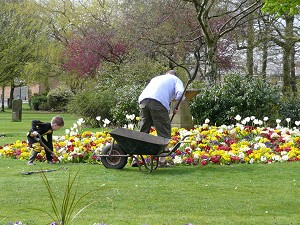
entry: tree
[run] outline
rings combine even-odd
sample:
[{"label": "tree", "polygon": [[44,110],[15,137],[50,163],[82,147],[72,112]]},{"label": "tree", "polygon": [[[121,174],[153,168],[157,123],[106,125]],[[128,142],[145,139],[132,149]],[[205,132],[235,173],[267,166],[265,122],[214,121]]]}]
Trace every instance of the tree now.
[{"label": "tree", "polygon": [[296,30],[295,25],[295,15],[299,12],[300,0],[266,0],[263,8],[263,12],[275,15],[275,22],[271,23],[272,27],[275,32],[275,34],[271,36],[271,40],[275,43],[282,48],[282,68],[283,86],[282,90],[284,94],[289,95],[292,93],[295,97],[297,94],[296,80],[295,73],[295,44],[300,41],[299,34],[295,34]]},{"label": "tree", "polygon": [[[223,2],[218,3],[218,2],[214,0],[210,1],[204,0],[184,0],[191,3],[192,3],[197,13],[197,19],[204,38],[206,44],[207,54],[207,60],[208,68],[207,77],[210,85],[217,81],[217,49],[218,43],[221,39],[223,37],[238,27],[246,23],[247,21],[247,17],[250,15],[262,6],[262,3],[258,0],[254,1],[252,4],[248,5],[246,0],[240,1],[228,1],[227,3]],[[220,24],[216,27],[211,27],[212,21],[216,20],[216,18],[222,19]]]},{"label": "tree", "polygon": [[[34,12],[30,5],[30,2],[25,1],[23,2],[10,2],[9,1],[2,3],[1,9],[2,19],[0,35],[0,83],[11,83],[11,90],[10,99],[12,100],[13,96],[13,92],[15,85],[15,80],[18,79],[19,81],[27,79],[24,72],[27,66],[34,62],[38,61],[42,47],[45,42],[40,41],[44,38],[41,32],[41,25],[40,21],[36,19]],[[30,76],[34,76],[34,72],[30,72]]]},{"label": "tree", "polygon": [[[111,13],[110,4],[105,1],[99,0],[82,1],[60,0],[41,0],[36,2],[40,12],[40,19],[46,23],[48,28],[48,32],[52,40],[56,42],[62,50],[60,64],[59,66],[62,70],[63,76],[60,78],[65,81],[72,91],[80,90],[85,84],[86,75],[91,75],[95,76],[99,62],[98,58],[100,54],[92,51],[97,51],[97,49],[93,49],[93,47],[98,48],[100,35],[103,34],[107,27],[111,27],[110,20],[111,22],[110,13]],[[110,46],[106,43],[106,50]]]},{"label": "tree", "polygon": [[74,71],[80,76],[95,76],[98,68],[103,60],[112,63],[115,67],[119,67],[124,60],[126,53],[128,47],[126,43],[122,42],[122,40],[114,40],[113,34],[106,33],[106,34],[97,33],[92,31],[87,34],[81,37],[75,38],[69,42],[65,54],[67,59],[64,65],[65,70],[70,72]]},{"label": "tree", "polygon": [[[132,43],[131,47],[139,58],[142,57],[149,58],[164,64],[165,69],[175,68],[176,67],[185,70],[190,80],[191,77],[188,62],[193,61],[195,66],[196,64],[194,57],[196,53],[194,43],[184,41],[190,39],[192,39],[198,31],[193,21],[192,11],[185,7],[186,3],[177,0],[169,1],[159,1],[155,0],[145,1],[133,1],[127,0],[119,4],[120,14],[116,30],[122,31],[122,36],[135,41],[130,42]],[[197,51],[198,57],[203,57],[199,55],[200,51]],[[187,80],[185,76],[183,80]]]},{"label": "tree", "polygon": [[[291,80],[292,65],[291,62],[292,58],[292,54],[294,54],[293,50],[295,43],[300,41],[299,37],[294,35],[294,16],[284,15],[283,18],[285,22],[284,24],[284,28],[280,27],[282,24],[281,20],[279,21],[278,22],[276,27],[275,23],[273,27],[277,34],[277,36],[273,35],[271,38],[272,41],[282,48],[283,53],[282,58],[283,62],[282,60],[283,86],[283,93],[288,95],[292,92],[292,85],[291,85],[294,81]],[[294,85],[293,87],[294,88],[293,92],[296,93],[296,90]]]},{"label": "tree", "polygon": [[300,0],[265,0],[264,6],[263,6],[262,10],[271,14],[282,15],[295,15],[299,12]]},{"label": "tree", "polygon": [[[136,33],[132,32],[138,40],[146,41],[143,47],[148,46],[149,51],[154,50],[153,56],[159,59],[159,54],[166,57],[171,66],[183,67],[189,76],[193,78],[199,72],[207,81],[209,85],[218,81],[218,72],[232,67],[233,41],[229,34],[233,30],[247,22],[247,17],[263,5],[257,0],[252,5],[247,5],[247,1],[229,1],[224,2],[210,1],[188,1],[184,0],[162,1],[157,1],[153,0],[146,3],[139,1],[130,1],[130,8],[124,13],[126,16],[124,20],[127,24],[126,28],[130,26],[140,32]],[[124,1],[126,5],[127,7],[129,2]]]}]

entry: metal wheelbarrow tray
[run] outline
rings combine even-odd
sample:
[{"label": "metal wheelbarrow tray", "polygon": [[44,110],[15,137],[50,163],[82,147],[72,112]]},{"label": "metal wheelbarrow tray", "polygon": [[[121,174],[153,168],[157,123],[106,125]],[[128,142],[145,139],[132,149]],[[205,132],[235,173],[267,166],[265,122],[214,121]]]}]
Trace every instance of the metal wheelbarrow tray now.
[{"label": "metal wheelbarrow tray", "polygon": [[[137,158],[133,155],[139,155],[141,158],[145,167],[150,171],[151,173],[154,167],[154,158],[156,161],[155,170],[158,165],[158,158],[168,156],[177,149],[186,137],[191,135],[185,136],[182,140],[177,143],[170,151],[165,151],[165,147],[167,146],[171,139],[151,135],[146,133],[131,130],[123,128],[118,128],[110,132],[110,133],[113,138],[113,142],[103,148],[101,157],[101,161],[106,168],[121,169],[127,164],[128,157]],[[150,168],[147,165],[144,159],[143,155],[151,155]],[[141,170],[139,163],[138,165],[139,169]]]}]

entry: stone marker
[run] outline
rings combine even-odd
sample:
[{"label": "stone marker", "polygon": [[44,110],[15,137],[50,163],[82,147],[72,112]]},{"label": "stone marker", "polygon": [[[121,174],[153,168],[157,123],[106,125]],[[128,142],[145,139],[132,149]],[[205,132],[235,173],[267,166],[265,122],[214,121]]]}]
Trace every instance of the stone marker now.
[{"label": "stone marker", "polygon": [[[187,90],[185,94],[185,100],[184,100],[180,103],[178,112],[175,115],[172,121],[171,126],[174,127],[182,128],[186,128],[190,129],[194,127],[194,126],[191,113],[190,114],[190,110],[189,101],[194,97],[201,91],[197,90]],[[171,104],[171,109],[175,107],[173,106],[176,102],[177,101],[173,101]],[[170,119],[172,115],[174,113],[170,111]]]},{"label": "stone marker", "polygon": [[22,100],[20,99],[14,99],[12,102],[12,121],[15,122],[21,122],[22,120]]}]

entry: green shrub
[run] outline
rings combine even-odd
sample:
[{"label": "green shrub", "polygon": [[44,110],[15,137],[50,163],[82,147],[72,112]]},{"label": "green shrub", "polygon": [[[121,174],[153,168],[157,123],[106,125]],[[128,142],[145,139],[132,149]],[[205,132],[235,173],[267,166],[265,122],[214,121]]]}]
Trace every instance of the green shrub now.
[{"label": "green shrub", "polygon": [[98,122],[96,119],[97,116],[101,116],[102,119],[108,118],[107,119],[111,120],[112,116],[110,113],[111,108],[115,106],[114,90],[110,89],[100,91],[92,90],[85,90],[76,94],[68,104],[68,111],[83,118],[86,122],[86,124],[89,124],[95,127],[99,126]]},{"label": "green shrub", "polygon": [[191,112],[197,123],[202,124],[206,118],[210,119],[211,123],[218,125],[235,123],[234,117],[239,114],[243,118],[250,116],[254,116],[259,119],[263,120],[263,117],[268,116],[270,124],[275,122],[279,115],[278,108],[279,110],[279,105],[280,93],[277,87],[262,79],[251,77],[246,77],[234,74],[226,76],[222,85],[216,85],[208,89],[202,89],[200,93],[191,101]]},{"label": "green shrub", "polygon": [[51,110],[56,111],[66,111],[68,102],[70,101],[73,96],[73,95],[70,91],[64,90],[56,89],[51,91],[50,91],[47,96],[47,102]]},{"label": "green shrub", "polygon": [[45,93],[39,94],[41,95],[35,93],[33,96],[32,95],[29,101],[30,108],[36,110],[48,110],[49,108],[49,106],[47,102],[47,93]]},{"label": "green shrub", "polygon": [[125,86],[118,88],[115,93],[116,99],[116,104],[111,109],[111,113],[113,117],[113,119],[118,125],[122,125],[127,123],[128,122],[126,119],[126,115],[130,115],[135,114],[136,116],[139,114],[138,99],[139,95],[141,92],[142,87],[141,86],[129,85],[125,85]]},{"label": "green shrub", "polygon": [[300,121],[300,99],[291,97],[293,98],[282,98],[280,101],[280,108],[279,106],[280,118],[278,119],[285,120],[286,118],[290,118],[291,120],[291,124],[292,124],[296,121]]},{"label": "green shrub", "polygon": [[206,88],[201,89],[200,93],[193,99],[192,100],[190,104],[191,113],[195,121],[194,123],[197,124],[202,124],[205,120],[206,118],[210,119],[212,125],[213,124],[221,124],[225,123],[222,121],[229,121],[232,119],[228,116],[229,115],[224,113],[224,108],[225,110],[226,106],[222,98],[220,98],[221,94],[220,95],[220,90],[218,86],[214,86],[209,89],[204,89]]}]

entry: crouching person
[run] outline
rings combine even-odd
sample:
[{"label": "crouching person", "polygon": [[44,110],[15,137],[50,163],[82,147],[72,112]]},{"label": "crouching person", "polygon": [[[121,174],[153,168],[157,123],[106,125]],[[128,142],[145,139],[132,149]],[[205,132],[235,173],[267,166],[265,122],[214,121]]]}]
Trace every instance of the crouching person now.
[{"label": "crouching person", "polygon": [[[31,128],[27,135],[27,139],[30,147],[31,147],[31,153],[29,158],[28,165],[34,165],[34,161],[36,157],[43,149],[39,141],[36,137],[40,134],[41,140],[51,151],[52,152],[50,152],[45,149],[46,157],[47,162],[51,164],[54,163],[53,160],[53,146],[52,139],[53,131],[58,130],[64,126],[64,121],[62,117],[60,116],[54,116],[51,121],[52,122],[42,122],[39,120],[34,120],[33,119]],[[46,140],[43,136],[47,136]]]}]

